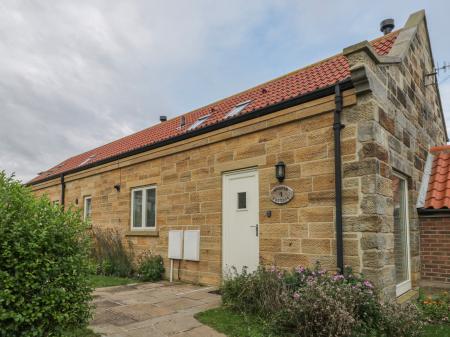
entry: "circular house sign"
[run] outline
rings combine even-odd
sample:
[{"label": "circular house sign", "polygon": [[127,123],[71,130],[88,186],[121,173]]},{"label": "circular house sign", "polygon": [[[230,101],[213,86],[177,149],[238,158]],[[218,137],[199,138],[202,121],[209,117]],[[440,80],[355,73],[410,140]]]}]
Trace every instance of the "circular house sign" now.
[{"label": "circular house sign", "polygon": [[285,204],[292,200],[294,193],[293,189],[288,186],[284,185],[278,185],[273,188],[270,193],[271,198],[272,202],[276,203],[277,204]]}]

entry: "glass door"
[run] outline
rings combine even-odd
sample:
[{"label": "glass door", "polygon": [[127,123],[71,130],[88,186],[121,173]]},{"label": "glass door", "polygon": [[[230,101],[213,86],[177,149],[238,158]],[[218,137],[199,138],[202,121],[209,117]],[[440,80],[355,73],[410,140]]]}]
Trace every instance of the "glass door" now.
[{"label": "glass door", "polygon": [[408,205],[408,186],[406,178],[399,174],[394,174],[392,181],[393,187],[394,221],[394,245],[395,265],[396,287],[396,295],[399,296],[407,291],[411,289],[410,266],[410,255],[409,232]]}]

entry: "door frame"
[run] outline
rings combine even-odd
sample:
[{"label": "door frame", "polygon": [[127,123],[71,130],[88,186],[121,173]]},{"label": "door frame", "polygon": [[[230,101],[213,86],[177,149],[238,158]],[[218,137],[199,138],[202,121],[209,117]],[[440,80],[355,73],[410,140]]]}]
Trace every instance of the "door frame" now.
[{"label": "door frame", "polygon": [[[406,230],[407,236],[406,234],[407,256],[407,271],[408,279],[400,283],[396,284],[396,297],[400,296],[408,291],[412,289],[411,276],[411,256],[410,237],[410,233],[409,210],[409,194],[408,177],[394,170],[392,174],[405,183],[405,214]],[[394,249],[394,255],[395,253],[395,247]]]},{"label": "door frame", "polygon": [[[221,221],[221,255],[220,253],[221,259],[221,273],[222,279],[224,275],[225,261],[224,248],[225,244],[224,225],[225,227],[224,216],[224,190],[225,186],[224,185],[225,177],[230,176],[241,173],[251,172],[255,172],[257,181],[258,191],[257,195],[258,199],[257,206],[257,210],[258,224],[259,226],[259,212],[260,204],[259,181],[259,172],[257,166],[252,166],[254,167],[250,167],[232,170],[222,172],[222,178],[221,176],[222,186],[221,192],[222,198]],[[261,234],[258,234],[257,246],[258,262],[259,266],[260,250],[260,244],[259,239]],[[260,233],[260,227],[258,232]]]}]

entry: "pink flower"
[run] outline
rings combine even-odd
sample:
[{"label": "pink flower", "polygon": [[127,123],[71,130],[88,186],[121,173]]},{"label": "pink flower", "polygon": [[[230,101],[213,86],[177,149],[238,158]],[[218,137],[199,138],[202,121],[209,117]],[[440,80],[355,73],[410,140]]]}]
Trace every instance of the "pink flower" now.
[{"label": "pink flower", "polygon": [[300,298],[300,294],[296,292],[293,294],[293,298],[296,300],[298,300]]},{"label": "pink flower", "polygon": [[363,282],[364,286],[365,286],[370,289],[373,289],[373,286],[371,282],[367,280],[366,280]]},{"label": "pink flower", "polygon": [[345,279],[343,278],[345,277],[341,274],[336,274],[334,275],[333,275],[332,279],[334,280],[332,281],[337,281]]},{"label": "pink flower", "polygon": [[295,268],[296,272],[299,273],[303,273],[305,270],[306,269],[302,266],[299,266]]}]

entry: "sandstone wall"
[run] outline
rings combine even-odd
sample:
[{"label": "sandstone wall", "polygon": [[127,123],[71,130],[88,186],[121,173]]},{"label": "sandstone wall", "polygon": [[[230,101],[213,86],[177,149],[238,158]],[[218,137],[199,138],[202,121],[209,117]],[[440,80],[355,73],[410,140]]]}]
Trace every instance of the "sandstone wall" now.
[{"label": "sandstone wall", "polygon": [[[385,62],[378,62],[365,50],[349,50],[347,55],[352,69],[352,75],[361,82],[356,82],[357,103],[346,116],[346,120],[357,123],[357,158],[356,162],[344,163],[344,179],[352,177],[359,179],[361,185],[359,211],[358,216],[345,216],[345,230],[351,232],[358,231],[361,239],[361,271],[372,279],[384,290],[384,294],[389,297],[395,296],[395,283],[392,185],[391,178],[394,170],[408,176],[411,265],[413,287],[420,276],[419,239],[419,226],[416,203],[428,150],[432,146],[446,144],[445,128],[436,88],[432,85],[425,85],[431,80],[424,75],[433,71],[425,21],[416,19],[416,25],[407,24],[391,52],[393,58]],[[401,59],[400,63],[395,62],[395,57]]]},{"label": "sandstone wall", "polygon": [[[116,228],[133,243],[137,252],[148,249],[164,257],[166,266],[168,231],[172,229],[201,229],[201,245],[200,262],[181,261],[180,279],[216,285],[221,279],[222,172],[249,167],[257,167],[259,172],[260,207],[260,259],[262,263],[290,267],[298,265],[311,265],[319,260],[325,268],[335,269],[334,194],[334,156],[332,123],[334,102],[332,97],[326,99],[326,106],[318,109],[309,103],[305,111],[315,110],[315,114],[305,118],[295,118],[295,108],[285,114],[274,114],[270,120],[258,120],[225,132],[219,141],[122,167],[122,163],[113,164],[104,172],[77,177],[68,176],[66,184],[66,205],[83,206],[83,196],[92,195],[92,222],[94,227]],[[130,230],[131,188],[146,185],[157,185],[157,227],[155,232],[134,232]],[[276,205],[269,200],[270,189],[277,183],[274,172],[274,165],[280,160],[284,161],[287,169],[285,183],[296,191],[292,201],[285,205]],[[356,157],[356,125],[348,123],[342,134],[343,162],[354,161]],[[359,182],[353,179],[345,179],[344,206],[347,214],[357,213]],[[348,232],[345,237],[346,263],[359,267],[359,244],[357,235]],[[122,190],[118,193],[114,187],[119,182]],[[273,211],[270,218],[265,215],[267,210]],[[50,191],[57,187],[37,192]]]}]

